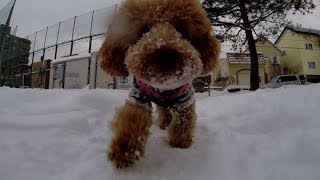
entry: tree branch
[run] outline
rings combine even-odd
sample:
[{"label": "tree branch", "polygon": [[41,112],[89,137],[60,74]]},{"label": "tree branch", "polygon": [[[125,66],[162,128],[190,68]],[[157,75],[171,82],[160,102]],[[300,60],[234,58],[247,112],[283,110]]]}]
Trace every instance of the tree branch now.
[{"label": "tree branch", "polygon": [[243,29],[241,29],[237,32],[236,36],[238,36]]},{"label": "tree branch", "polygon": [[259,36],[257,32],[256,32],[254,28],[252,29],[255,35],[258,36]]},{"label": "tree branch", "polygon": [[220,17],[226,15],[231,14],[235,12],[240,12],[240,9],[234,9],[227,11],[225,11],[221,9],[217,10],[216,8],[208,8],[207,10],[211,12],[215,12],[215,11],[219,12],[223,11],[225,13],[221,13],[217,14],[219,13],[212,15],[211,13],[210,17],[214,18],[215,17]]},{"label": "tree branch", "polygon": [[255,19],[250,22],[250,24],[253,23],[255,24],[251,26],[251,30],[252,29],[261,21],[264,21],[265,20],[272,15],[277,12],[280,12],[284,10],[282,9],[288,8],[286,7],[290,5],[289,3],[285,5],[277,8],[274,8],[276,9],[270,12],[270,13],[264,16],[263,15],[262,17],[263,13],[256,19]]},{"label": "tree branch", "polygon": [[[222,34],[222,37],[224,37],[229,31],[230,30],[235,27],[233,26],[231,26],[225,31],[226,32]],[[238,23],[241,19],[242,18],[238,18],[234,23]],[[241,30],[242,30],[242,29],[241,28]],[[239,33],[238,32],[238,34],[239,34]]]},{"label": "tree branch", "polygon": [[229,26],[238,27],[244,30],[251,30],[249,29],[244,27],[244,26],[237,24],[234,22],[232,22],[220,21],[216,19],[212,19],[213,22],[214,20],[214,24],[212,25],[219,26],[227,26],[225,25]]}]

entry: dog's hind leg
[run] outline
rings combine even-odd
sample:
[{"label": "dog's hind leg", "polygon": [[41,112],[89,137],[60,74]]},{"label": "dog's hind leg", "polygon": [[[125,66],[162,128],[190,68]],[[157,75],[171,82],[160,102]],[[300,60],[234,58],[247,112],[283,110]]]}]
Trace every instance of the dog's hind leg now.
[{"label": "dog's hind leg", "polygon": [[189,106],[185,108],[173,108],[171,109],[172,115],[172,121],[168,128],[168,132],[170,144],[172,147],[179,148],[187,148],[191,146],[193,142],[193,138],[196,120],[195,103],[194,103]]},{"label": "dog's hind leg", "polygon": [[110,145],[110,148],[107,154],[107,158],[119,168],[126,167],[136,162],[139,158],[144,156],[145,151],[145,147],[149,134],[149,129],[152,124],[151,115],[151,111],[150,107],[141,105],[127,101],[124,106],[118,109],[111,125],[113,132],[113,138]]},{"label": "dog's hind leg", "polygon": [[164,107],[158,106],[157,107],[158,121],[159,127],[163,130],[164,130],[168,127],[171,122],[172,118],[172,113],[171,115],[170,109]]}]

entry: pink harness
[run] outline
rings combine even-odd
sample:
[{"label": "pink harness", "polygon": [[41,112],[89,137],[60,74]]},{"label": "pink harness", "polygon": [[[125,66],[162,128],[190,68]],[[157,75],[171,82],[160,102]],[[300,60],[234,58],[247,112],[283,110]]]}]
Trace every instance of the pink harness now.
[{"label": "pink harness", "polygon": [[159,89],[157,89],[151,86],[140,80],[136,80],[137,85],[139,86],[139,90],[147,95],[151,97],[153,97],[161,99],[173,99],[181,96],[186,93],[189,89],[190,85],[191,84],[187,83],[181,86],[176,89],[171,90],[167,90],[160,92]]}]

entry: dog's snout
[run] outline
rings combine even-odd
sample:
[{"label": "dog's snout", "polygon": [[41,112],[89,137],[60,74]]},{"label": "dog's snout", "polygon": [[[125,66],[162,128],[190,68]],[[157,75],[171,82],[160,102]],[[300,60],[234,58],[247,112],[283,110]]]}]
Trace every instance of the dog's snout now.
[{"label": "dog's snout", "polygon": [[193,79],[201,73],[202,69],[202,63],[198,52],[188,40],[183,38],[181,34],[177,31],[175,27],[169,23],[160,23],[151,27],[149,32],[145,34],[138,40],[136,44],[130,46],[127,52],[126,51],[125,63],[130,73],[141,79],[153,84],[155,83],[159,85],[158,87],[167,88],[162,86],[178,86],[182,85],[191,79]]},{"label": "dog's snout", "polygon": [[177,63],[179,56],[178,52],[172,49],[168,49],[165,48],[157,50],[154,54],[154,60],[156,61],[155,63],[159,64],[160,68],[163,69],[167,69],[175,67],[177,64]]},{"label": "dog's snout", "polygon": [[177,69],[182,66],[181,65],[180,63],[182,58],[179,52],[173,49],[165,47],[163,47],[161,48],[156,50],[150,55],[149,60],[150,60],[152,64],[156,65],[158,69],[164,72],[172,71],[173,70]]}]

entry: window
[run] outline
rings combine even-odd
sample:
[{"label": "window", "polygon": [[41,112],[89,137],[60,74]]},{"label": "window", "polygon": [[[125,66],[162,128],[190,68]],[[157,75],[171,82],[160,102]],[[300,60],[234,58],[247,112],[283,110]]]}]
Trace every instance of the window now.
[{"label": "window", "polygon": [[284,80],[285,82],[290,81],[297,81],[297,77],[295,76],[284,76]]},{"label": "window", "polygon": [[272,64],[276,64],[277,62],[277,57],[272,57]]},{"label": "window", "polygon": [[275,57],[272,57],[272,64],[279,64],[279,58],[277,56],[273,56]]},{"label": "window", "polygon": [[296,81],[297,81],[297,77],[295,76],[281,76],[283,77],[279,77],[279,80],[278,78],[277,83],[285,82]]},{"label": "window", "polygon": [[277,77],[273,77],[270,81],[270,83],[274,83],[277,79]]},{"label": "window", "polygon": [[128,83],[128,77],[124,77],[126,78],[121,78],[120,80],[120,84],[124,85],[128,85],[129,81]]},{"label": "window", "polygon": [[276,62],[277,61],[277,57],[273,57],[273,61]]},{"label": "window", "polygon": [[311,43],[306,43],[305,46],[306,49],[312,50],[313,48]]},{"label": "window", "polygon": [[315,62],[308,62],[309,69],[315,69],[316,67],[315,66]]}]

